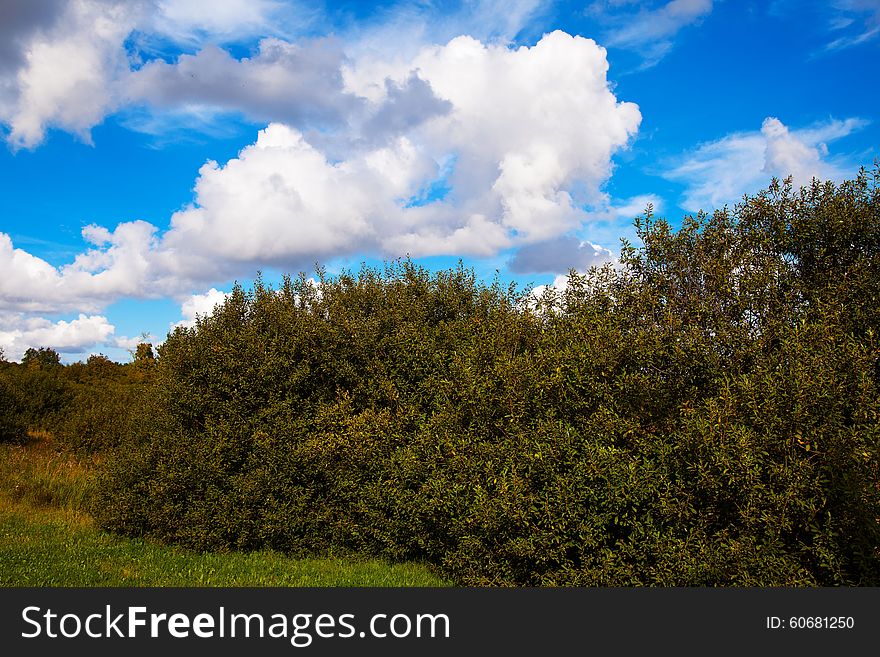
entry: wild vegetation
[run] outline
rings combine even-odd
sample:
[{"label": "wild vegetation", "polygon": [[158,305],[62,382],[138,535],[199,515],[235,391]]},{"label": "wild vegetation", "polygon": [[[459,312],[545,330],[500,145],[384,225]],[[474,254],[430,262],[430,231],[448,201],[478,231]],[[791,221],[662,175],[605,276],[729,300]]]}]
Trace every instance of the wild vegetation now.
[{"label": "wild vegetation", "polygon": [[103,465],[92,508],[101,526],[132,537],[156,539],[199,550],[273,550],[294,556],[338,552],[427,562],[457,583],[471,585],[747,585],[880,585],[880,349],[880,181],[876,172],[836,186],[829,182],[798,190],[780,182],[732,208],[685,218],[679,231],[649,213],[637,221],[638,243],[624,245],[619,264],[572,274],[564,291],[549,289],[540,294],[480,281],[465,267],[432,273],[407,261],[330,276],[287,278],[277,290],[258,280],[250,291],[237,286],[224,304],[189,328],[175,328],[153,358],[88,379],[98,363],[84,364],[79,380],[58,365],[7,365],[0,389],[0,425],[7,440],[42,417],[73,449],[101,452]]},{"label": "wild vegetation", "polygon": [[394,564],[350,555],[326,555],[302,560],[266,550],[243,553],[218,552],[202,553],[147,540],[120,537],[100,530],[90,513],[96,470],[103,456],[75,454],[68,449],[60,449],[48,434],[36,433],[20,444],[0,444],[0,586],[439,586],[450,585],[419,563]]}]

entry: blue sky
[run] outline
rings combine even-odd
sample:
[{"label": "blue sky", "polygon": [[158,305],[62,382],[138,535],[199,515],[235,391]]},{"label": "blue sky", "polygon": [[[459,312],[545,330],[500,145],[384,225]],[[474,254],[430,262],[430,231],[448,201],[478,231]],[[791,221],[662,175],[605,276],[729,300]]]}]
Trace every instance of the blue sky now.
[{"label": "blue sky", "polygon": [[224,0],[12,0],[0,9],[0,345],[8,359],[17,359],[30,346],[52,346],[69,362],[101,352],[123,362],[142,334],[159,343],[173,325],[210,310],[236,280],[246,284],[261,270],[269,280],[324,264],[330,272],[407,255],[434,269],[463,260],[480,275],[536,285],[564,283],[566,272],[613,259],[647,203],[676,226],[685,214],[730,205],[766,186],[772,176],[843,181],[880,156],[876,62],[880,43],[880,0],[797,1],[676,0],[385,2],[303,2]]}]

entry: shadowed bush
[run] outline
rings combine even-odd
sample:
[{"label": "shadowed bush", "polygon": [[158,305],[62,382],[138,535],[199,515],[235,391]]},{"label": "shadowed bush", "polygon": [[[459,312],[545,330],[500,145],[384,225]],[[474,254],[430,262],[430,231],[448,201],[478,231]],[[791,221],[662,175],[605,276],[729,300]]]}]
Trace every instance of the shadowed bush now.
[{"label": "shadowed bush", "polygon": [[[24,415],[24,404],[21,392],[4,377],[0,371],[0,442],[20,443],[26,437],[27,425]],[[7,368],[5,364],[0,363],[0,368]]]}]

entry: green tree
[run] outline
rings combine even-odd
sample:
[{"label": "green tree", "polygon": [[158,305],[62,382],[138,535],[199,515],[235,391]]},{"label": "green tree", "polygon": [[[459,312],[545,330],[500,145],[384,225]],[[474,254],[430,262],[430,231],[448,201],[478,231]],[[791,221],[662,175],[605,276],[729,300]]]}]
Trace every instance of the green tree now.
[{"label": "green tree", "polygon": [[26,366],[31,367],[39,367],[37,368],[59,366],[61,363],[60,356],[56,351],[51,348],[45,347],[28,348],[23,357],[21,363]]}]

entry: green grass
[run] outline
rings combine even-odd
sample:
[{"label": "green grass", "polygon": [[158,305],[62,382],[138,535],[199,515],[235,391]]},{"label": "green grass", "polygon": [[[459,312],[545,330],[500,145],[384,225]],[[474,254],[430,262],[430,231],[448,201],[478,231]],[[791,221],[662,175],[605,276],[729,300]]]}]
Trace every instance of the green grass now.
[{"label": "green grass", "polygon": [[296,559],[270,551],[246,553],[199,553],[148,541],[119,537],[100,530],[85,510],[93,481],[93,464],[54,449],[47,437],[41,436],[22,446],[0,445],[0,586],[384,586],[450,586],[421,564],[390,564],[375,560],[327,558]]}]

